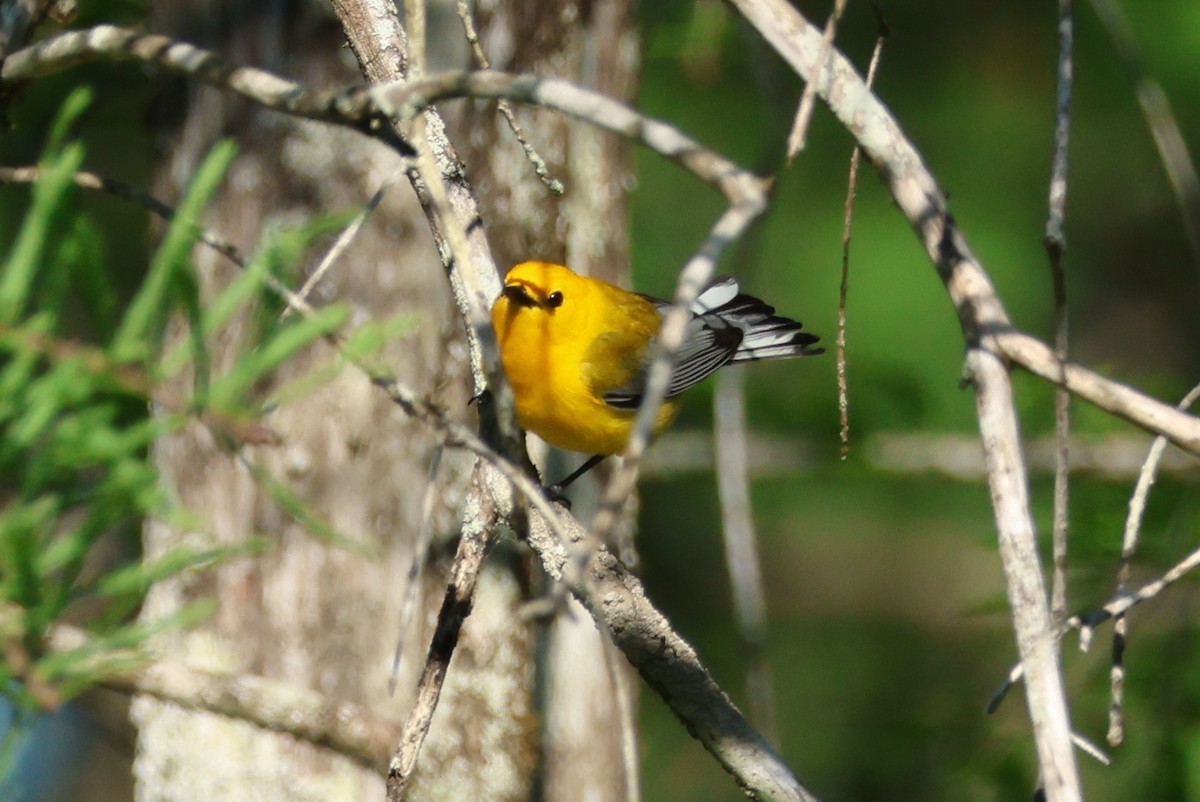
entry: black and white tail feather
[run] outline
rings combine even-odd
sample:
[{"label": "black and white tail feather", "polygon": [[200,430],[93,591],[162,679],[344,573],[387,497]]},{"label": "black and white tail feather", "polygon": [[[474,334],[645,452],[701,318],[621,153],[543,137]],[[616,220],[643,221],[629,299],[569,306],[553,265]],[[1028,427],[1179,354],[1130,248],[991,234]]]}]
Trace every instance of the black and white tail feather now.
[{"label": "black and white tail feather", "polygon": [[[755,297],[740,293],[736,278],[724,277],[716,280],[700,294],[690,307],[693,317],[689,322],[665,398],[677,396],[698,383],[726,364],[823,354],[824,348],[813,347],[820,338],[803,330],[800,322],[776,315],[774,307]],[[604,395],[606,404],[619,409],[635,409],[641,404],[646,378],[645,366],[632,383]],[[662,316],[672,307],[670,302],[644,295],[656,305]]]}]

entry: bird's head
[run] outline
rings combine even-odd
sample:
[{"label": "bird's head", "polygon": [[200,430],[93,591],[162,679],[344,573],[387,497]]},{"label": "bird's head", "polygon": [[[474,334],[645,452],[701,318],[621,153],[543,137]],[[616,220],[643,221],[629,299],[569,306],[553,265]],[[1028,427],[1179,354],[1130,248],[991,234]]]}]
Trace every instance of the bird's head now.
[{"label": "bird's head", "polygon": [[501,298],[506,303],[512,315],[526,309],[552,313],[564,305],[565,300],[579,281],[579,277],[571,270],[563,266],[551,263],[530,261],[515,265],[506,276]]}]

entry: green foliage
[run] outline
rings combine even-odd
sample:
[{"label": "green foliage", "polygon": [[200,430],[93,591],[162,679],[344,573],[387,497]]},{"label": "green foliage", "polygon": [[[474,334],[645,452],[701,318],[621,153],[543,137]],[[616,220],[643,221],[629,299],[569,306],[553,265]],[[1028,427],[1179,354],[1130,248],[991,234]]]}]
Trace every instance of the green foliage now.
[{"label": "green foliage", "polygon": [[[76,208],[73,176],[83,165],[84,147],[70,140],[71,128],[89,104],[87,91],[72,93],[52,127],[39,165],[41,176],[0,271],[0,489],[0,634],[6,654],[0,665],[0,687],[21,712],[56,705],[112,673],[136,667],[143,658],[139,647],[155,632],[188,625],[210,614],[212,603],[201,602],[151,624],[130,621],[152,583],[262,550],[266,542],[256,537],[234,546],[179,548],[150,561],[104,566],[103,543],[134,534],[148,517],[203,530],[163,489],[149,452],[151,443],[194,419],[221,421],[221,441],[236,449],[231,432],[261,416],[265,402],[254,393],[283,362],[345,323],[345,310],[333,306],[308,317],[280,322],[278,315],[260,318],[244,354],[219,375],[213,375],[207,344],[263,294],[265,280],[285,262],[294,262],[329,222],[283,234],[207,307],[201,301],[191,262],[202,212],[219,185],[235,153],[231,143],[218,145],[200,167],[137,291],[123,311],[105,265],[95,225]],[[77,648],[52,650],[46,645],[55,625],[85,620],[90,637]],[[256,471],[291,515],[308,520],[304,505],[270,477]],[[169,320],[187,324],[186,342],[164,357],[159,354]],[[78,341],[80,310],[90,322],[89,343]],[[337,537],[323,525],[313,527],[323,535]],[[157,412],[146,413],[153,397]]]}]

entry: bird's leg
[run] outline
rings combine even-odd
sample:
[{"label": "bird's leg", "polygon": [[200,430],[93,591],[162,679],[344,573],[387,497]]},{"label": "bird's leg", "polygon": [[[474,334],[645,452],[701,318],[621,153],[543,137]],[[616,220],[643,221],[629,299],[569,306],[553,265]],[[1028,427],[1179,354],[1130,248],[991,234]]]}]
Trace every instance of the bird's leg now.
[{"label": "bird's leg", "polygon": [[567,487],[601,462],[608,455],[598,454],[590,457],[577,469],[561,480],[544,488],[552,502],[561,502],[570,509],[570,504],[563,494]]}]

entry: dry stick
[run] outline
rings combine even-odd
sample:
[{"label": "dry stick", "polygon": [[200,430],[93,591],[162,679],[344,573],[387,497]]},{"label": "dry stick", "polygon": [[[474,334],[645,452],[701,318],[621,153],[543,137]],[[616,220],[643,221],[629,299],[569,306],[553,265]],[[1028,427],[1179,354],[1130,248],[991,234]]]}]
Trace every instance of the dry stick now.
[{"label": "dry stick", "polygon": [[821,42],[821,50],[808,75],[804,76],[805,87],[787,143],[787,163],[791,163],[797,153],[805,147],[808,128],[815,105],[817,78],[818,72],[825,63],[836,34],[836,27],[845,10],[847,0],[835,0],[834,7],[829,15]]},{"label": "dry stick", "polygon": [[[1127,594],[1131,570],[1131,563],[1136,550],[1149,492],[1155,482],[1167,442],[1164,438],[1158,437],[1153,442],[1137,479],[1134,492],[1131,497],[1123,537],[1121,561],[1118,573],[1117,596]],[[1125,674],[1123,658],[1128,630],[1128,620],[1125,614],[1117,615],[1114,624],[1111,676],[1111,696],[1107,740],[1110,746],[1116,747],[1123,742],[1124,732],[1123,697]],[[1179,409],[1188,409],[1200,398],[1200,385],[1196,385],[1180,402]]]},{"label": "dry stick", "polygon": [[[428,127],[428,137],[446,185],[451,211],[467,234],[468,253],[454,263],[422,174],[411,164],[406,172],[425,214],[449,277],[454,300],[466,325],[475,395],[490,388],[495,406],[483,408],[485,429],[494,430],[505,455],[518,460],[524,448],[516,428],[511,391],[500,377],[499,359],[492,331],[485,321],[487,309],[500,290],[499,274],[487,242],[475,196],[456,151],[445,133],[445,124],[436,110],[430,109],[424,113]],[[332,4],[369,84],[376,85],[403,82],[408,70],[409,46],[393,0],[333,0]],[[376,106],[363,98],[361,89],[326,94],[326,103],[354,116]],[[358,94],[357,100],[341,105]]]},{"label": "dry stick", "polygon": [[[580,599],[595,619],[606,624],[612,639],[645,680],[667,703],[693,734],[750,795],[757,799],[814,802],[817,798],[801,784],[759,733],[750,725],[706,671],[692,647],[675,630],[647,598],[642,584],[618,558],[603,547],[593,554],[587,568],[593,593]],[[530,515],[528,538],[549,576],[560,580],[574,559],[562,542],[548,531],[541,515]],[[573,533],[570,542],[577,543],[588,535],[569,517],[564,524]],[[589,607],[598,603],[602,610]]]},{"label": "dry stick", "polygon": [[[129,183],[81,170],[73,176],[73,183],[80,188],[101,191],[143,207],[167,221],[174,220],[175,210],[143,190]],[[197,232],[201,242],[225,256],[239,267],[245,268],[248,260],[236,245],[199,227]],[[35,183],[43,176],[42,168],[34,166],[19,167],[0,167],[0,182],[15,183]]]},{"label": "dry stick", "polygon": [[[448,275],[459,312],[466,325],[476,395],[491,387],[492,404],[480,404],[480,424],[506,455],[516,459],[523,448],[515,422],[512,394],[502,375],[497,347],[487,311],[499,291],[499,276],[481,225],[476,199],[438,113],[430,109],[415,122],[421,165],[409,165],[407,174],[421,204]],[[489,541],[496,536],[492,518],[479,515],[482,510],[491,508],[481,491],[480,462],[476,463],[460,541],[433,639],[417,689],[417,698],[388,769],[387,792],[389,800],[401,800],[430,724],[465,614],[469,612],[473,590]],[[396,16],[395,5],[377,0],[335,0],[334,7],[369,83],[380,84],[420,75],[424,64],[424,7],[420,2],[406,2],[410,25],[414,26],[414,38],[410,43]],[[393,122],[399,130],[405,121]]]},{"label": "dry stick", "polygon": [[471,610],[476,583],[486,554],[498,536],[496,509],[480,486],[480,475],[478,470],[472,478],[472,491],[468,495],[468,505],[479,503],[481,508],[464,511],[464,523],[450,576],[427,659],[417,687],[416,698],[395,751],[390,760],[387,775],[387,802],[402,802],[421,747],[428,732],[463,623]]},{"label": "dry stick", "polygon": [[[620,660],[620,653],[613,641],[609,630],[601,627],[601,646],[605,663],[606,672],[613,688],[621,730],[621,754],[625,796],[623,802],[641,802],[641,789],[639,779],[639,768],[640,760],[636,727],[636,715],[631,701],[634,697],[634,693],[627,680],[626,673]],[[569,609],[563,613],[570,616]]]},{"label": "dry stick", "polygon": [[258,104],[283,111],[294,116],[351,127],[386,144],[405,157],[413,155],[412,147],[397,135],[386,115],[378,111],[357,114],[352,120],[332,102],[329,94],[311,91],[296,83],[260,69],[232,66],[215,53],[156,34],[147,34],[110,25],[99,25],[90,29],[61,33],[10,55],[0,69],[0,78],[10,83],[42,76],[73,65],[99,59],[134,59],[144,64],[155,65],[237,93]]},{"label": "dry stick", "polygon": [[[712,680],[694,652],[645,597],[639,581],[603,549],[594,556],[589,575],[608,590],[599,602],[590,602],[589,611],[598,622],[611,627],[613,639],[652,687],[662,694],[675,713],[744,788],[764,799],[815,800]],[[447,418],[436,406],[394,378],[362,367],[395,404],[442,436],[447,446],[465,448],[481,458],[484,475],[499,474],[539,511],[536,533],[531,539],[545,564],[554,566],[553,575],[570,583],[571,560],[563,543],[579,544],[590,536],[571,518],[562,518],[541,494],[540,489],[521,469],[498,454],[469,429]],[[617,104],[619,123],[651,147],[677,160],[707,181],[735,192],[745,178],[726,169],[726,162],[667,126],[645,118]],[[580,90],[568,100],[559,98],[564,108],[572,108],[580,98],[579,115],[606,114],[606,124],[612,124],[612,101]],[[573,585],[573,589],[585,604],[598,596]],[[287,290],[287,302],[309,307]],[[529,96],[528,80],[513,99]],[[609,604],[610,598],[618,597],[632,603]],[[431,84],[443,87],[445,80]],[[552,98],[564,93],[551,91]]]},{"label": "dry stick", "polygon": [[1166,94],[1158,82],[1149,77],[1129,21],[1122,7],[1113,0],[1091,0],[1092,7],[1105,27],[1117,53],[1124,63],[1136,86],[1136,94],[1146,122],[1150,129],[1179,208],[1184,229],[1196,266],[1200,268],[1200,178]]},{"label": "dry stick", "polygon": [[[438,74],[407,87],[407,102],[428,104],[444,98],[464,96],[499,97],[551,107],[626,136],[633,137],[715,185],[722,184],[719,165],[706,150],[675,149],[681,135],[666,124],[642,135],[639,126],[645,118],[613,101],[563,81],[487,72]],[[1200,420],[1127,386],[1105,378],[1081,366],[1067,363],[1064,377],[1051,348],[1006,324],[988,332],[1004,356],[1029,372],[1066,387],[1077,396],[1153,434],[1163,434],[1181,448],[1200,456]],[[164,62],[160,51],[149,47],[146,60],[207,80],[280,112],[360,129],[379,116],[386,117],[396,109],[384,110],[361,88],[325,93],[311,92],[291,83],[292,94],[265,92],[249,87],[251,73],[265,74],[271,87],[283,79],[249,68],[236,69],[237,83],[221,83],[221,76],[172,60]],[[90,31],[110,34],[89,40],[87,31],[63,34],[13,55],[0,69],[0,81],[22,80],[84,61],[107,57],[105,51],[94,46],[137,34],[102,25]],[[914,167],[927,174],[911,145],[891,157],[892,168],[886,168],[889,137],[898,134],[898,128],[890,116],[871,115],[856,124],[852,111],[863,101],[880,113],[884,109],[862,87],[833,106],[846,112],[843,122],[862,137],[874,161],[883,164],[894,182],[909,176]],[[470,215],[459,187],[460,179],[451,185],[452,207],[460,217]],[[769,8],[779,8],[776,0],[738,0],[740,6],[766,8],[765,25],[773,25]],[[920,215],[916,199],[925,197],[920,186],[908,186],[906,215]],[[614,106],[622,110],[622,121],[614,127],[605,117]],[[467,226],[472,243],[482,238],[481,227],[473,223]],[[834,61],[851,69],[835,50]],[[136,53],[120,50],[118,56],[137,57]],[[455,278],[456,300],[463,290]],[[967,283],[971,272],[956,282]],[[778,47],[789,47],[784,37]],[[674,135],[659,136],[664,129]],[[479,370],[479,386],[485,383]]]},{"label": "dry stick", "polygon": [[[609,535],[619,519],[620,512],[635,486],[638,470],[671,376],[675,358],[683,344],[687,323],[691,314],[689,307],[707,284],[715,269],[716,262],[729,244],[741,237],[750,224],[765,208],[765,195],[749,194],[725,211],[698,252],[690,258],[680,275],[677,290],[652,349],[653,355],[648,369],[644,394],[621,464],[613,473],[604,492],[590,530],[598,542],[607,542]],[[750,186],[759,187],[759,179],[745,173],[753,182]]]},{"label": "dry stick", "polygon": [[[375,193],[365,206],[343,230],[309,277],[305,281],[298,292],[300,298],[306,300],[316,286],[321,281],[336,262],[343,255],[379,204],[388,190],[394,185],[396,179],[388,179]],[[293,307],[289,306],[282,311],[281,319],[286,319],[293,311]]]},{"label": "dry stick", "polygon": [[1049,802],[1077,802],[1082,799],[1062,678],[1027,494],[1027,482],[1008,367],[999,350],[995,333],[1012,327],[987,275],[950,215],[944,194],[893,117],[869,91],[850,63],[834,49],[828,62],[821,61],[822,37],[786,0],[730,0],[802,78],[812,74],[815,65],[821,65],[816,88],[882,174],[896,202],[914,228],[941,275],[960,318],[968,349],[967,364],[976,393],[976,403],[1017,643],[1027,674],[1026,695]]},{"label": "dry stick", "polygon": [[[1073,13],[1072,0],[1059,0],[1059,55],[1057,75],[1055,146],[1049,190],[1048,214],[1044,242],[1050,263],[1055,311],[1055,356],[1063,362],[1067,360],[1069,347],[1065,273],[1062,264],[1066,243],[1064,228],[1068,182],[1068,165],[1073,73]],[[1060,383],[1055,395],[1055,434],[1056,438],[1052,543],[1053,571],[1051,597],[1051,612],[1057,622],[1067,615],[1067,574],[1069,523],[1069,476],[1070,392]]]},{"label": "dry stick", "polygon": [[[850,434],[848,388],[847,343],[847,313],[851,234],[854,204],[856,196],[861,152],[856,145],[851,157],[844,217],[841,274],[839,289],[838,319],[836,341],[836,369],[840,426],[840,450],[842,460],[848,459]],[[879,32],[869,65],[866,80],[866,87],[871,88],[881,57],[883,46],[889,31],[878,5],[873,4],[879,28]],[[809,83],[807,87],[815,87],[815,83]]]},{"label": "dry stick", "polygon": [[[1055,638],[1060,639],[1072,630],[1080,630],[1080,648],[1085,651],[1096,626],[1123,616],[1134,607],[1154,598],[1200,565],[1200,548],[1197,548],[1157,579],[1148,582],[1133,592],[1125,592],[1114,596],[1102,607],[1067,619],[1055,632]],[[1009,671],[1004,682],[989,701],[985,709],[990,714],[997,710],[1013,686],[1024,677],[1024,664],[1016,663]]]},{"label": "dry stick", "polygon": [[990,333],[993,344],[1008,359],[1029,372],[1058,386],[1064,386],[1075,395],[1112,414],[1135,425],[1152,434],[1165,436],[1172,444],[1200,457],[1200,420],[1124,384],[1107,379],[1075,363],[1060,361],[1046,344],[1005,324],[996,326]]},{"label": "dry stick", "polygon": [[[527,139],[510,103],[504,99],[499,99],[497,105],[498,109],[506,120],[510,128],[542,183],[556,195],[563,195],[565,191],[563,184],[557,179],[550,175],[549,169],[544,159]],[[471,49],[476,66],[483,70],[490,70],[491,66],[482,48],[473,20],[469,4],[463,0],[457,2],[457,12],[464,29],[464,34]]]},{"label": "dry stick", "polygon": [[[129,668],[147,659],[145,653],[132,651],[126,654],[106,655],[97,668],[107,673],[100,685],[125,694],[145,694],[188,709],[205,711],[241,720],[275,732],[284,733],[347,757],[367,769],[381,773],[399,730],[399,723],[378,717],[370,709],[358,704],[330,702],[318,692],[258,676],[215,673],[180,662],[160,659],[148,666]],[[50,631],[47,641],[52,653],[85,650],[94,642],[91,636],[76,627],[59,624]]]},{"label": "dry stick", "polygon": [[771,667],[766,657],[767,613],[761,568],[751,510],[744,396],[745,371],[742,365],[724,369],[719,377],[714,398],[715,467],[723,527],[726,563],[734,605],[734,615],[742,648],[746,674],[746,688],[752,720],[774,744],[779,745],[773,697]]},{"label": "dry stick", "polygon": [[389,695],[394,695],[403,656],[404,643],[418,605],[418,588],[432,538],[432,519],[437,497],[437,478],[444,449],[441,443],[434,448],[427,474],[426,487],[422,503],[422,511],[412,552],[412,558],[406,578],[405,593],[401,605],[396,647],[388,687]]}]

